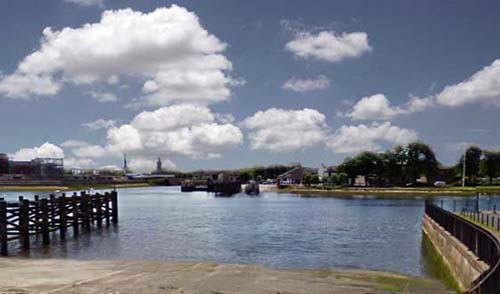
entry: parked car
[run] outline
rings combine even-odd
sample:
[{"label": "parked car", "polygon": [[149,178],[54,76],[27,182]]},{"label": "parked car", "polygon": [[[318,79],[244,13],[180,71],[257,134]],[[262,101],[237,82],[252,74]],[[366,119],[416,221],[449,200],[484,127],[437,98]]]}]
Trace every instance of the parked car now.
[{"label": "parked car", "polygon": [[434,184],[435,187],[442,187],[446,185],[446,182],[444,181],[435,181]]}]

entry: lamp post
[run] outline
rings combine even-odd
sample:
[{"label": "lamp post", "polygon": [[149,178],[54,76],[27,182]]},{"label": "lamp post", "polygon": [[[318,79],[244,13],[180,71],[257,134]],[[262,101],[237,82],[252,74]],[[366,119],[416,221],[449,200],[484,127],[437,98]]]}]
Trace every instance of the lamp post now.
[{"label": "lamp post", "polygon": [[462,187],[465,187],[465,183],[466,167],[466,155],[467,149],[465,149],[463,159],[463,163],[462,180]]}]

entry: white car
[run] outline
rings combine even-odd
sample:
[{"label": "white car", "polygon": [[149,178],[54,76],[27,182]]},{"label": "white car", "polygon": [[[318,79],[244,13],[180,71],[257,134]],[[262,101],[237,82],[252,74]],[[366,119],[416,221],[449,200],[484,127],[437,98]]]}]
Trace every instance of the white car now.
[{"label": "white car", "polygon": [[434,184],[434,186],[438,187],[442,187],[446,185],[446,182],[444,181],[435,181]]}]

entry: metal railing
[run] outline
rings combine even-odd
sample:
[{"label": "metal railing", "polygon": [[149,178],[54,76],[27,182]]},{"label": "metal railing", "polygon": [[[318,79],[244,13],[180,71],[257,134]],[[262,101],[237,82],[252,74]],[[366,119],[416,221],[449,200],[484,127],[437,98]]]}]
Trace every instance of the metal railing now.
[{"label": "metal railing", "polygon": [[425,209],[425,213],[432,219],[461,242],[482,261],[489,265],[489,269],[485,271],[472,283],[471,288],[465,293],[472,294],[496,294],[500,293],[500,243],[496,237],[490,232],[455,214],[437,206],[426,200]]}]

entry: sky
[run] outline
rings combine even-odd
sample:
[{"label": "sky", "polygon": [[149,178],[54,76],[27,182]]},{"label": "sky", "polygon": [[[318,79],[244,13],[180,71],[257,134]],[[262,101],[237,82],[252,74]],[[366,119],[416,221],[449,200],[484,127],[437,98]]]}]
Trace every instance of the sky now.
[{"label": "sky", "polygon": [[308,166],[340,164],[344,158],[365,150],[382,151],[417,140],[429,144],[435,151],[439,161],[446,165],[454,164],[466,146],[474,144],[486,149],[500,148],[500,1],[237,1],[73,0],[5,0],[0,2],[0,151],[17,160],[28,160],[35,157],[64,157],[66,167],[94,168],[120,167],[125,152],[132,168],[139,171],[153,170],[158,157],[162,158],[164,167],[182,170],[236,168],[279,163],[301,162]]}]

